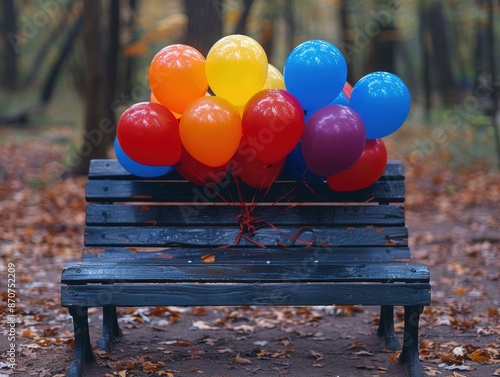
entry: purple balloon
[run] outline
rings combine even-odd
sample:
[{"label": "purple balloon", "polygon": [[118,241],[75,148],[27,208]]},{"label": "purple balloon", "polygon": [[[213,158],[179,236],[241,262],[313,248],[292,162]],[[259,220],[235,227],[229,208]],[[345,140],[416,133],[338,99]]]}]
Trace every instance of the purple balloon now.
[{"label": "purple balloon", "polygon": [[351,167],[361,155],[363,151],[366,139],[366,132],[364,124],[360,116],[352,109],[343,105],[328,105],[316,111],[306,123],[302,138],[302,149],[305,160],[311,172],[319,176],[327,176],[339,173]]}]

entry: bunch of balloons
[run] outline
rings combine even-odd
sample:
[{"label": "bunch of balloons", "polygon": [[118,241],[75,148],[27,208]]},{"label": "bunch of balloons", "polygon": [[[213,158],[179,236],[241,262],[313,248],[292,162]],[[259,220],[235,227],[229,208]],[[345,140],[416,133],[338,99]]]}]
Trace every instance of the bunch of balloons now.
[{"label": "bunch of balloons", "polygon": [[340,50],[328,41],[311,40],[298,45],[290,54],[285,62],[283,74],[269,63],[265,52],[257,41],[245,35],[230,35],[216,42],[205,57],[193,47],[181,44],[166,46],[155,55],[149,67],[149,82],[152,93],[150,102],[137,103],[126,110],[118,122],[115,149],[118,160],[127,171],[141,177],[152,177],[164,175],[175,169],[186,179],[198,185],[216,184],[224,179],[229,171],[249,186],[260,190],[270,186],[283,169],[295,180],[327,183],[333,190],[346,191],[361,189],[374,183],[381,175],[387,163],[387,152],[382,138],[396,131],[404,122],[410,110],[410,95],[402,79],[388,72],[373,72],[362,78],[352,87],[347,81],[347,64]]}]

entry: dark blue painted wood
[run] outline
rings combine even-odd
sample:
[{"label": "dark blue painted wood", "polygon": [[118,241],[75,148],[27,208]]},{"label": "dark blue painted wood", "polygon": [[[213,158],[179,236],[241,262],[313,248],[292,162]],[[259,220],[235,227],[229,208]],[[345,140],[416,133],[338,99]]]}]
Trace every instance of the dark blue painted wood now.
[{"label": "dark blue painted wood", "polygon": [[299,284],[281,283],[236,283],[232,284],[222,283],[201,284],[195,283],[177,283],[169,284],[82,285],[66,285],[62,287],[62,306],[150,306],[177,305],[181,306],[208,305],[265,305],[269,306],[286,305],[331,305],[335,304],[344,305],[430,305],[430,287],[429,283],[399,284],[369,283],[364,284],[348,283],[303,283]]},{"label": "dark blue painted wood", "polygon": [[[272,248],[235,248],[213,249],[209,251],[217,263],[257,263],[275,263],[295,265],[299,263],[321,263],[325,262],[332,263],[355,262],[388,262],[396,260],[410,260],[410,249],[406,246],[376,247],[347,247],[339,246],[337,247],[302,248],[286,248],[282,249]],[[165,259],[172,265],[185,263],[194,264],[205,264],[201,258],[207,255],[207,248],[170,248],[126,247],[86,247],[84,251],[83,259],[97,259],[112,262],[126,259],[135,260],[149,259],[153,261]]]},{"label": "dark blue painted wood", "polygon": [[[81,376],[84,364],[93,358],[88,343],[87,307],[101,306],[106,308],[101,346],[110,349],[114,337],[119,334],[115,306],[197,305],[382,305],[381,325],[378,331],[392,350],[398,345],[394,334],[393,305],[405,305],[404,347],[401,359],[413,377],[422,377],[422,369],[418,359],[418,316],[423,306],[430,305],[430,280],[428,266],[411,262],[403,205],[405,195],[403,165],[397,161],[390,161],[381,179],[366,189],[345,193],[333,192],[325,183],[310,187],[290,180],[283,174],[267,193],[257,192],[241,184],[239,191],[233,180],[228,177],[213,189],[193,185],[175,173],[161,178],[145,179],[132,176],[122,168],[116,160],[93,160],[91,164],[86,190],[87,208],[84,255],[81,262],[67,263],[62,271],[61,304],[70,308],[76,324],[75,360],[70,369],[71,376]],[[250,207],[258,229],[254,232],[244,229],[244,237],[235,245],[240,232],[238,216]],[[300,228],[299,242],[290,242]],[[259,205],[248,204],[242,208],[240,200]]]},{"label": "dark blue painted wood", "polygon": [[[90,204],[87,206],[86,225],[96,225],[155,226],[184,226],[189,225],[198,227],[216,225],[234,226],[240,213],[239,208],[211,205],[196,209],[187,209],[177,205],[152,205]],[[325,206],[320,210],[315,206],[304,205],[291,207],[274,205],[276,206],[258,206],[250,212],[254,217],[277,226],[288,225],[302,226],[306,224],[310,226],[404,226],[404,207],[400,205],[395,206],[361,205]]]},{"label": "dark blue painted wood", "polygon": [[322,262],[310,263],[305,260],[297,265],[282,264],[278,261],[257,263],[247,263],[221,264],[217,263],[170,265],[169,260],[124,260],[112,263],[108,262],[91,261],[68,263],[65,268],[62,275],[62,282],[81,283],[91,283],[108,282],[112,283],[141,282],[159,283],[164,282],[227,282],[231,283],[284,282],[372,282],[395,283],[399,282],[414,283],[429,281],[429,272],[425,265],[414,263],[347,263],[337,264]]},{"label": "dark blue painted wood", "polygon": [[[213,247],[230,246],[253,247],[256,245],[243,237],[235,246],[241,228],[233,227],[149,227],[145,228],[139,227],[110,227],[86,226],[84,241],[86,246],[141,246],[158,247],[173,246],[196,247]],[[289,244],[293,242],[293,238],[300,232],[294,247],[323,247],[340,245],[345,246],[406,246],[408,242],[407,228],[401,227],[376,228],[372,227],[333,228],[323,227],[308,228],[284,227],[276,229],[268,227],[256,231],[254,235],[248,237],[260,244],[267,247],[278,247],[278,243]]]}]

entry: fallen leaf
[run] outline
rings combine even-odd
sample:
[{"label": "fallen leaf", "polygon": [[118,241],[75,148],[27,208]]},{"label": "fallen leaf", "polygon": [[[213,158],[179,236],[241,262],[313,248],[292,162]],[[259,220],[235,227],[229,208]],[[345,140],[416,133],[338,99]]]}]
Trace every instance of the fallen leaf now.
[{"label": "fallen leaf", "polygon": [[234,362],[240,364],[251,364],[252,362],[248,359],[240,357],[240,353],[238,353],[235,357],[231,359]]},{"label": "fallen leaf", "polygon": [[193,327],[199,330],[220,330],[220,329],[205,322],[206,321],[193,321],[192,326]]},{"label": "fallen leaf", "polygon": [[324,356],[320,353],[316,351],[312,350],[311,349],[309,356],[315,358],[315,359],[317,362],[323,360],[324,358]]},{"label": "fallen leaf", "polygon": [[371,353],[365,350],[359,350],[361,351],[354,352],[353,355],[360,356],[373,356],[373,353]]},{"label": "fallen leaf", "polygon": [[236,326],[233,328],[235,332],[247,334],[253,332],[255,328],[254,326],[248,325],[238,325],[240,326]]},{"label": "fallen leaf", "polygon": [[477,350],[470,354],[467,354],[467,357],[473,361],[476,362],[480,363],[487,362],[491,361],[491,358],[488,352],[485,350],[477,349],[479,350]]},{"label": "fallen leaf", "polygon": [[430,376],[436,376],[441,374],[441,372],[437,369],[428,366],[424,366],[425,375]]},{"label": "fallen leaf", "polygon": [[204,263],[214,263],[215,261],[215,255],[211,253],[207,254],[205,254],[201,256],[201,261]]},{"label": "fallen leaf", "polygon": [[260,341],[254,341],[253,343],[254,345],[263,347],[267,345],[270,342],[266,340],[262,340]]}]

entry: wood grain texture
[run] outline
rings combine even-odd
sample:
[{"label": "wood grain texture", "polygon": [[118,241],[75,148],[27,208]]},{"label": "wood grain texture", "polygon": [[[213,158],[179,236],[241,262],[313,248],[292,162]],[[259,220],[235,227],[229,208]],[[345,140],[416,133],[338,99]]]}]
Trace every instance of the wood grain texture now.
[{"label": "wood grain texture", "polygon": [[[232,226],[236,224],[238,215],[242,212],[239,207],[209,205],[198,209],[192,208],[184,208],[178,205],[133,205],[111,204],[90,204],[87,206],[86,219],[86,225],[114,225],[139,226],[174,226],[193,225],[200,226],[223,225]],[[360,205],[326,206],[319,208],[315,206],[302,205],[291,208],[287,206],[258,206],[252,211],[252,215],[260,220],[271,223],[277,226],[288,225],[302,226],[306,225],[313,226],[404,226],[404,207],[400,205]]]},{"label": "wood grain texture", "polygon": [[313,189],[295,182],[275,182],[266,193],[262,191],[255,195],[255,190],[238,191],[234,182],[228,182],[222,186],[217,186],[217,192],[207,187],[196,186],[186,181],[164,181],[158,182],[150,181],[112,180],[88,180],[86,191],[86,201],[91,202],[130,202],[143,203],[147,202],[180,203],[187,203],[198,209],[208,205],[233,200],[230,198],[238,198],[240,192],[246,202],[254,202],[273,203],[277,201],[283,203],[300,202],[334,203],[347,202],[404,202],[404,181],[395,180],[379,181],[365,189],[348,192],[336,192],[330,189],[326,184],[316,185]]},{"label": "wood grain texture", "polygon": [[[172,173],[160,178],[139,178],[132,175],[123,168],[116,159],[96,159],[91,161],[89,172],[89,179],[119,179],[117,180],[128,179],[153,180],[163,180],[167,179],[174,180],[184,180],[181,176],[175,173]],[[400,160],[389,160],[385,170],[380,180],[403,180],[404,176],[403,167]],[[279,179],[290,179],[284,173]]]},{"label": "wood grain texture", "polygon": [[232,305],[265,305],[269,306],[288,305],[394,305],[430,305],[430,285],[426,283],[406,284],[358,283],[259,283],[253,284],[223,283],[207,284],[185,283],[175,284],[137,284],[119,285],[115,284],[99,285],[62,285],[62,306],[82,306],[86,307],[105,306],[164,306],[173,305],[177,306]]},{"label": "wood grain texture", "polygon": [[152,283],[171,282],[240,282],[244,283],[293,281],[312,282],[381,282],[385,283],[398,282],[405,282],[412,283],[429,281],[429,272],[425,265],[405,262],[385,263],[351,263],[335,264],[324,262],[313,262],[305,261],[296,265],[282,264],[278,261],[257,263],[248,263],[218,264],[220,263],[170,265],[168,260],[144,260],[125,260],[114,262],[105,262],[91,261],[68,263],[64,268],[62,275],[62,282],[74,284],[108,282],[148,282]]},{"label": "wood grain texture", "polygon": [[[85,230],[84,241],[86,246],[139,246],[162,247],[168,246],[199,247],[211,247],[230,246],[235,244],[240,231],[239,227],[217,227],[213,226],[199,227],[133,227],[115,226],[111,227],[87,226]],[[314,241],[314,245],[334,246],[338,245],[347,246],[408,246],[408,233],[406,227],[395,227],[377,228],[373,227],[351,228],[340,228],[316,227],[309,229],[303,229],[294,245],[300,247],[306,247],[308,243]],[[279,230],[272,228],[258,229],[251,239],[267,247],[277,247],[277,240],[288,245],[300,229],[296,227],[280,227]],[[237,244],[242,247],[256,246],[251,242],[243,238]]]},{"label": "wood grain texture", "polygon": [[[328,262],[332,263],[347,262],[387,262],[397,260],[410,260],[410,249],[406,246],[395,246],[393,247],[329,247],[295,248],[240,248],[210,249],[210,253],[218,263],[238,263],[242,262],[251,263],[273,263],[277,261],[282,264],[296,265],[305,261],[309,263],[320,262]],[[181,264],[185,263],[194,264],[205,264],[201,257],[207,254],[207,248],[169,248],[89,247],[84,249],[83,260],[112,261],[149,259],[154,261],[164,259],[168,260],[170,264]]]}]

